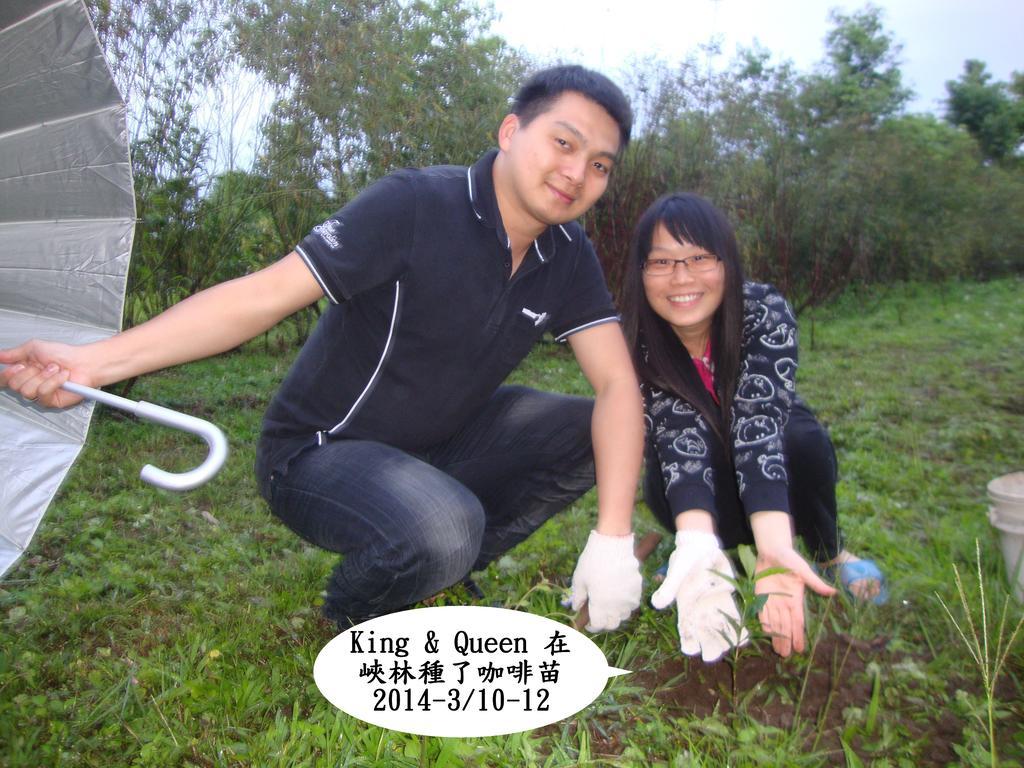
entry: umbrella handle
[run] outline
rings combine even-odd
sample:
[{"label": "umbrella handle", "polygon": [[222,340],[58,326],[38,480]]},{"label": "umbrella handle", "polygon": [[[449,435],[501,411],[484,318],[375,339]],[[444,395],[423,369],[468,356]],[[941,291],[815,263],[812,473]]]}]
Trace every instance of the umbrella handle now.
[{"label": "umbrella handle", "polygon": [[228,444],[225,435],[216,425],[204,420],[144,401],[133,401],[93,388],[67,381],[61,388],[78,395],[133,414],[140,418],[201,436],[209,447],[208,456],[197,468],[181,473],[171,473],[151,465],[144,466],[140,473],[141,479],[150,484],[167,490],[182,491],[193,489],[210,480],[220,469],[227,458]]}]

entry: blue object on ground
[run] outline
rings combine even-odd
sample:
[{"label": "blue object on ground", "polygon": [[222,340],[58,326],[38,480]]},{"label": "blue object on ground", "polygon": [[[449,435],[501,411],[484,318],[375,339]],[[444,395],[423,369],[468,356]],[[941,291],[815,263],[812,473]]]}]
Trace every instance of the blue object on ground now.
[{"label": "blue object on ground", "polygon": [[837,576],[845,591],[857,599],[851,588],[854,583],[864,580],[874,580],[878,582],[880,587],[878,594],[869,600],[876,605],[883,605],[889,600],[889,592],[885,577],[876,563],[868,558],[855,561],[841,563],[824,569],[824,574],[826,578],[834,580]]}]

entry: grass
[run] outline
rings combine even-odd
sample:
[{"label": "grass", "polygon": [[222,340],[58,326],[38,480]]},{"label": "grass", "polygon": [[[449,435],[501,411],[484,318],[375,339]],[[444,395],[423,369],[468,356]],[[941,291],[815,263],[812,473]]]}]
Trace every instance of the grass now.
[{"label": "grass", "polygon": [[[333,632],[318,616],[320,591],[334,559],[297,538],[270,517],[252,479],[253,451],[265,402],[286,371],[293,352],[261,341],[241,351],[140,380],[130,395],[212,418],[228,433],[233,453],[216,481],[188,494],[174,495],[141,485],[136,474],[144,462],[179,471],[199,462],[205,450],[189,439],[100,410],[84,450],[25,556],[0,583],[0,766],[528,766],[923,765],[989,762],[988,702],[967,650],[935,595],[950,605],[959,601],[953,568],[977,570],[994,605],[1007,594],[998,547],[985,515],[985,484],[1024,463],[1024,285],[1017,279],[980,284],[906,285],[850,293],[812,318],[804,318],[799,390],[830,428],[840,458],[840,518],[851,550],[877,559],[892,579],[892,601],[881,609],[811,598],[810,638],[843,636],[865,648],[881,637],[885,651],[853,651],[776,662],[764,645],[745,651],[740,666],[761,660],[775,671],[749,690],[714,690],[706,712],[671,697],[700,667],[679,657],[674,617],[644,608],[627,630],[594,637],[612,663],[638,672],[612,681],[594,704],[572,718],[535,731],[481,739],[423,738],[370,726],[337,711],[321,697],[312,680],[312,661]],[[478,578],[489,600],[569,621],[559,601],[596,513],[592,493]],[[992,721],[1004,766],[1024,762],[1024,655],[1011,647],[993,696]],[[514,374],[515,382],[586,394],[588,390],[566,348],[545,344]],[[820,662],[835,671],[826,710],[806,711],[811,668]],[[636,520],[640,533],[657,528],[642,505]],[[826,717],[840,719],[834,740],[823,736]],[[768,709],[795,711],[784,722],[767,717]],[[1008,626],[1020,615],[1020,605],[1010,601]],[[668,557],[664,544],[644,570]]]}]

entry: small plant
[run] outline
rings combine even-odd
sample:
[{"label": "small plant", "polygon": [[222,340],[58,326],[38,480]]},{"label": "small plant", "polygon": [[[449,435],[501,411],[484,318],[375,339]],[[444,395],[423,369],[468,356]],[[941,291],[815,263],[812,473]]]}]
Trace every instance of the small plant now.
[{"label": "small plant", "polygon": [[[749,646],[753,649],[771,637],[762,630],[758,617],[770,594],[756,594],[756,583],[759,579],[786,571],[781,568],[770,568],[757,573],[756,568],[756,556],[752,547],[742,543],[736,550],[745,575],[730,578],[724,574],[719,574],[735,587],[739,610],[739,620],[729,619],[733,638],[741,637],[744,630],[749,638]],[[729,661],[731,673],[731,695],[735,702],[737,694],[737,676],[744,645],[735,644]]]},{"label": "small plant", "polygon": [[1009,608],[1009,595],[1004,600],[995,636],[990,637],[990,608],[986,599],[981,567],[980,544],[976,538],[976,557],[980,618],[980,635],[971,608],[972,604],[965,589],[957,565],[953,565],[955,581],[964,616],[962,624],[954,615],[943,599],[936,593],[937,598],[962,639],[981,675],[986,704],[988,742],[992,768],[998,765],[995,737],[995,687],[1013,645],[1024,623],[1024,614],[1016,623],[1007,637],[1006,631]]},{"label": "small plant", "polygon": [[[777,567],[756,571],[757,559],[753,547],[741,544],[736,550],[745,575],[730,580],[735,586],[740,607],[739,621],[731,622],[736,637],[743,629],[747,632],[752,648],[771,642],[771,635],[763,630],[758,616],[772,593],[757,594],[756,585],[760,579],[776,574],[787,572],[785,568]],[[793,734],[799,732],[801,722],[801,711],[817,647],[826,625],[834,601],[827,601],[825,615],[818,621],[816,630],[809,646],[809,658],[793,713]],[[735,703],[737,692],[737,682],[742,646],[735,646],[730,660],[732,696]],[[869,712],[867,732],[871,733],[874,729],[877,716],[880,681],[876,675]],[[833,686],[837,686],[842,678],[842,671],[852,646],[848,645],[832,676]],[[825,720],[836,691],[834,687],[829,692],[828,698],[817,718],[820,726]],[[816,736],[810,751],[816,751],[823,731],[819,727],[815,731]]]}]

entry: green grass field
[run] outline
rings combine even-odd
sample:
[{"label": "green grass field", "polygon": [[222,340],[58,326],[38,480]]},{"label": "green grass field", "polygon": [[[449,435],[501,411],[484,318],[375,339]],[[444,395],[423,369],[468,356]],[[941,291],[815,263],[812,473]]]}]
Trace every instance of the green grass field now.
[{"label": "green grass field", "polygon": [[[611,663],[637,672],[613,679],[594,703],[575,716],[535,731],[476,739],[419,737],[367,725],[334,709],[313,685],[312,663],[334,631],[318,614],[319,593],[335,557],[305,544],[272,518],[256,491],[251,469],[262,410],[293,356],[276,338],[256,342],[241,351],[140,380],[130,395],[210,418],[227,432],[233,451],[222,474],[205,488],[177,496],[144,486],[136,476],[144,462],[179,471],[197,463],[205,452],[185,437],[99,410],[87,445],[26,554],[0,585],[0,764],[12,766],[501,766],[992,765],[983,675],[936,596],[963,622],[953,566],[963,575],[974,622],[982,633],[974,547],[978,540],[987,606],[985,629],[993,655],[1007,588],[996,537],[986,519],[985,483],[1024,465],[1024,283],[1013,279],[981,284],[911,285],[848,293],[834,305],[801,318],[800,392],[830,428],[841,461],[840,518],[851,549],[879,560],[891,579],[892,600],[881,608],[810,598],[812,653],[782,662],[760,641],[713,669],[679,655],[673,615],[657,613],[646,603],[624,631],[594,637]],[[559,603],[596,513],[592,493],[477,577],[487,600],[569,622]],[[991,709],[1001,765],[1024,764],[1024,643],[1018,638],[995,689]],[[588,389],[566,348],[544,344],[514,375],[515,382],[584,394]],[[641,504],[635,522],[640,533],[657,528]],[[667,540],[645,566],[647,575],[669,555]],[[1010,601],[1004,639],[1022,612]],[[460,589],[440,602],[473,603]]]}]

